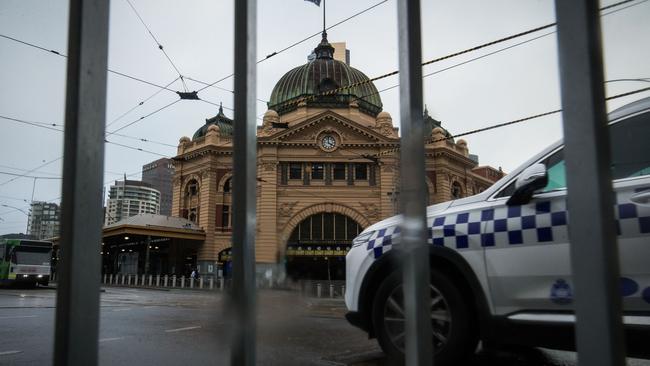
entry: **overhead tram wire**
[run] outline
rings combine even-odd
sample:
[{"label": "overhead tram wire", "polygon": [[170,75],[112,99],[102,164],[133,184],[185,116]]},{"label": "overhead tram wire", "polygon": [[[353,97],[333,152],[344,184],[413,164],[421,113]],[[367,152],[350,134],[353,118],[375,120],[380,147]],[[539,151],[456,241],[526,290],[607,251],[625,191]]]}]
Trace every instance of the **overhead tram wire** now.
[{"label": "overhead tram wire", "polygon": [[[205,86],[209,86],[214,88],[234,94],[234,91],[226,88],[220,87],[215,85],[211,85],[203,81],[192,78],[188,76],[185,76],[186,79],[190,80],[203,85]],[[259,98],[256,98],[257,101],[266,104],[270,101],[268,101]]]},{"label": "overhead tram wire", "polygon": [[41,168],[63,159],[63,156],[57,158],[44,163],[40,165],[35,168],[29,170],[25,173],[17,176],[1,183],[0,182],[0,186],[3,186],[18,179],[27,175]]},{"label": "overhead tram wire", "polygon": [[[205,99],[200,98],[197,100],[199,100],[208,104],[219,107],[223,107],[223,108],[228,110],[234,112],[234,109],[232,108],[226,107],[220,104],[215,103],[207,100]],[[262,117],[256,116],[257,119],[261,121],[263,121]]]},{"label": "overhead tram wire", "polygon": [[186,93],[188,90],[187,85],[186,85],[182,74],[178,68],[172,60],[164,49],[163,45],[157,39],[147,24],[146,24],[141,16],[130,0],[125,0],[129,5],[142,24],[146,29],[151,37],[156,43],[158,47],[162,52],[173,68],[178,74],[185,91]]},{"label": "overhead tram wire", "polygon": [[169,103],[164,106],[159,108],[154,111],[147,114],[114,130],[109,132],[106,132],[106,136],[109,136],[115,133],[133,125],[159,112],[177,103],[183,99],[177,99]]},{"label": "overhead tram wire", "polygon": [[[450,59],[501,43],[534,33],[556,26],[557,22],[554,22],[511,35],[485,43],[424,62],[420,65],[424,66]],[[288,107],[308,101],[313,100],[319,97],[334,95],[340,92],[392,76],[397,75],[400,70],[396,70],[373,78],[371,78],[337,88],[318,94],[310,95],[283,103],[281,107]],[[601,12],[627,4],[639,0],[623,0],[616,3],[600,8]],[[642,0],[643,2],[648,0]]]},{"label": "overhead tram wire", "polygon": [[106,143],[118,146],[129,149],[147,153],[163,157],[168,157],[168,155],[167,155],[152,151],[134,147],[127,145],[122,144],[111,141],[104,139],[105,143]]},{"label": "overhead tram wire", "polygon": [[[257,65],[279,54],[284,52],[309,40],[323,33],[319,31],[302,39],[287,46],[277,51],[273,52],[269,54],[264,58],[257,61]],[[329,30],[352,19],[377,7],[382,4],[386,3],[389,0],[383,0],[346,18],[324,29]],[[210,87],[215,87],[215,85],[235,75],[232,73],[217,80],[217,81],[210,83],[205,83],[206,85],[202,88],[198,90],[198,92],[202,91]]]},{"label": "overhead tram wire", "polygon": [[[120,72],[107,68],[108,72],[121,76],[177,94],[177,91],[169,88],[170,84],[163,86]],[[6,35],[0,34],[1,37],[56,55],[67,58],[67,55],[55,50],[39,46],[35,44],[20,40]],[[326,28],[328,30],[340,25],[387,2],[389,0],[383,0],[336,23]],[[272,57],[288,50],[320,34],[320,32],[317,32],[280,50],[267,55],[267,57],[256,62],[260,63]],[[187,79],[203,84],[205,86],[197,91],[197,93],[209,87],[216,87],[215,85],[233,76],[235,74],[230,74],[210,84],[196,79],[187,77]],[[126,115],[136,109],[140,104],[122,115]],[[117,120],[112,121],[109,125],[124,117],[120,116]],[[257,100],[263,103],[269,103],[261,99]],[[159,43],[152,33],[150,33],[156,42]],[[148,28],[145,23],[141,20],[145,26],[145,28]],[[139,14],[134,10],[140,19]],[[178,76],[182,76],[180,71]],[[230,92],[232,91],[225,89]],[[222,89],[226,88],[218,88]]]},{"label": "overhead tram wire", "polygon": [[[3,168],[21,171],[22,172],[26,172],[30,170],[26,169],[18,168],[12,166],[4,165],[0,165],[1,168]],[[32,171],[32,173],[47,174],[45,175],[54,176],[59,176],[59,173],[55,173],[38,171]]]},{"label": "overhead tram wire", "polygon": [[8,172],[0,171],[0,174],[5,175],[28,178],[37,179],[59,180],[63,179],[62,177],[42,176],[36,176],[26,175]]},{"label": "overhead tram wire", "polygon": [[[435,71],[423,75],[422,78],[426,78],[446,71],[484,58],[522,45],[548,36],[556,33],[555,30],[526,40],[485,54]],[[377,91],[377,92],[358,97],[354,100],[361,100],[381,93],[399,87],[399,83],[391,86]],[[605,16],[618,12],[644,3],[650,0],[642,0],[640,1],[629,5],[625,7],[601,14]],[[634,79],[617,79],[604,81],[606,83],[620,81],[631,81],[650,82],[650,78],[638,78]]]},{"label": "overhead tram wire", "polygon": [[[425,140],[425,144],[435,143],[475,134],[524,122],[559,113],[563,110],[561,109],[557,109],[517,119],[472,130],[447,137],[435,139],[429,138]],[[645,92],[650,92],[650,87],[645,87],[647,88],[638,89],[628,92],[618,94],[605,98],[606,101],[614,100],[620,98]],[[400,151],[400,147],[397,148],[386,150],[379,154],[373,155],[377,157]]]},{"label": "overhead tram wire", "polygon": [[[60,124],[30,121],[15,118],[2,115],[0,115],[0,118],[41,128],[43,128],[59,132],[63,132],[63,130],[54,127],[59,127],[63,128],[64,126]],[[123,134],[115,133],[113,135],[134,140],[156,144],[164,146],[172,147],[176,148],[178,146],[175,145],[157,141],[144,138],[127,135]]]},{"label": "overhead tram wire", "polygon": [[161,88],[159,89],[153,94],[141,101],[136,105],[118,117],[114,119],[109,123],[106,125],[106,129],[130,113],[134,110],[143,105],[164,90],[179,79],[179,77],[176,77],[176,78],[165,86],[165,88]]},{"label": "overhead tram wire", "polygon": [[[38,49],[64,58],[68,57],[67,55],[55,50],[45,48],[32,43],[21,40],[2,34],[0,34],[0,37]],[[155,87],[164,89],[174,93],[176,93],[176,91],[149,81],[144,80],[134,76],[127,74],[108,68],[107,67],[107,71],[114,74]]]}]

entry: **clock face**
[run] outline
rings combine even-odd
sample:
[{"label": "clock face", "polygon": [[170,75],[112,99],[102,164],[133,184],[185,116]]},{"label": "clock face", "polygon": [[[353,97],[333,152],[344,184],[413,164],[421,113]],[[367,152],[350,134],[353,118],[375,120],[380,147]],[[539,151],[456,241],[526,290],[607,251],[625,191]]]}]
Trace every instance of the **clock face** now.
[{"label": "clock face", "polygon": [[324,135],[326,136],[322,137],[321,142],[322,147],[326,150],[331,150],[335,148],[336,146],[336,139],[331,135]]}]

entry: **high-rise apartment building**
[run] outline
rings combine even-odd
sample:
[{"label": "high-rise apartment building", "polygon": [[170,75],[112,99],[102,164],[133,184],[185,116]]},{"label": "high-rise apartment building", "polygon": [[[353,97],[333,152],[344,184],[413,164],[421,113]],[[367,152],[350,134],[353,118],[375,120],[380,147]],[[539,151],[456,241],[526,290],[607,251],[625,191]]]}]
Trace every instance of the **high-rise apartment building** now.
[{"label": "high-rise apartment building", "polygon": [[110,187],[109,196],[106,207],[104,224],[109,225],[116,222],[134,215],[145,213],[156,214],[160,214],[160,199],[161,193],[149,184],[144,182],[132,180],[126,180],[122,181],[115,181],[115,184]]},{"label": "high-rise apartment building", "polygon": [[53,237],[59,235],[59,231],[60,209],[58,204],[39,201],[32,201],[30,211],[28,222],[28,234],[39,240]]},{"label": "high-rise apartment building", "polygon": [[160,214],[163,215],[170,216],[172,203],[172,180],[174,173],[173,159],[163,158],[142,166],[142,181],[149,184],[160,192]]}]

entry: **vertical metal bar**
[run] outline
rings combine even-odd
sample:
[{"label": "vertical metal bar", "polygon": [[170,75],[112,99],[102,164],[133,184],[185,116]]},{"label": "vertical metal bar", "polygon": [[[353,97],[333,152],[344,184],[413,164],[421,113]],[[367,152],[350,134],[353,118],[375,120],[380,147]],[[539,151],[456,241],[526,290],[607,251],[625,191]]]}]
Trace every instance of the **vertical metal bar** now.
[{"label": "vertical metal bar", "polygon": [[235,4],[234,81],[234,104],[235,108],[233,142],[234,153],[233,160],[235,168],[233,172],[233,237],[232,241],[233,281],[232,290],[236,323],[234,328],[231,365],[252,365],[256,363],[255,344],[256,339],[255,308],[255,247],[256,215],[256,158],[257,152],[256,133],[256,0],[236,0]]},{"label": "vertical metal bar", "polygon": [[607,127],[598,1],[582,0],[570,1],[556,0],[558,32],[559,59],[564,126],[565,153],[568,194],[567,203],[570,219],[569,232],[573,281],[575,286],[576,338],[579,364],[592,366],[601,365],[624,365],[624,349],[620,293],[618,287],[619,268],[617,239],[615,234],[609,133]]},{"label": "vertical metal bar", "polygon": [[429,282],[429,259],[426,235],[425,179],[422,82],[420,4],[419,0],[399,0],[398,5],[398,20],[401,122],[402,135],[401,140],[401,209],[404,218],[401,229],[402,242],[405,252],[403,267],[406,338],[405,350],[406,366],[429,365],[433,363],[432,347],[433,343],[429,310],[430,297]]},{"label": "vertical metal bar", "polygon": [[58,285],[55,327],[54,365],[96,365],[98,361],[99,293],[101,272],[102,210],[102,199],[107,68],[109,1],[101,0],[71,0],[69,16],[67,80],[62,198],[60,281]]}]

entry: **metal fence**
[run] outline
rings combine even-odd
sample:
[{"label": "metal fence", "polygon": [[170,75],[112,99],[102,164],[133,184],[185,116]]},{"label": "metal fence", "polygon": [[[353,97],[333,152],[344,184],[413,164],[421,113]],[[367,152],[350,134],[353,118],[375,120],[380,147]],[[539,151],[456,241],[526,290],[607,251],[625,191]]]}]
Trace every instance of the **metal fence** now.
[{"label": "metal fence", "polygon": [[[576,327],[578,358],[581,365],[624,365],[624,354],[620,299],[617,295],[618,261],[612,213],[612,190],[609,169],[608,133],[606,127],[598,3],[586,0],[556,0],[568,190],[568,205],[571,218],[570,234],[577,322]],[[101,221],[101,199],[104,150],[107,53],[109,2],[105,0],[70,0],[64,172],[62,201],[60,278],[57,299],[54,364],[59,365],[97,365],[98,352]],[[402,145],[402,159],[412,163],[402,165],[403,244],[406,249],[404,279],[406,314],[406,361],[408,365],[427,365],[432,363],[430,322],[422,320],[427,318],[427,255],[418,255],[426,249],[426,232],[423,148],[421,140],[422,99],[420,16],[420,0],[398,0]],[[239,189],[234,191],[233,246],[233,298],[236,324],[232,347],[232,365],[255,365],[255,279],[254,266],[255,200],[256,0],[236,0],[235,5],[235,118],[238,122],[234,129],[234,180]]]}]

